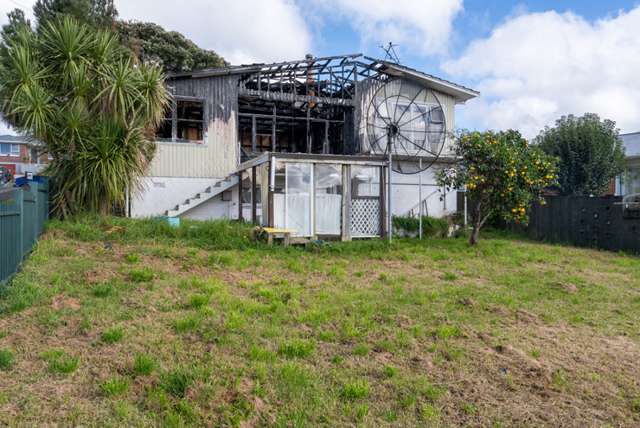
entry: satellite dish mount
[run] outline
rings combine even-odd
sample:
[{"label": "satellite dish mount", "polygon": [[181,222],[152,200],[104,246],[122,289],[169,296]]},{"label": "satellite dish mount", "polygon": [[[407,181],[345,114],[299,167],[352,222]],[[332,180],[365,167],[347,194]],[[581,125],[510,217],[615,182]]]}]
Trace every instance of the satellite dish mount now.
[{"label": "satellite dish mount", "polygon": [[[442,106],[436,93],[430,89],[404,79],[390,79],[382,81],[373,91],[366,115],[366,128],[370,152],[387,155],[387,231],[389,240],[392,241],[392,172],[403,174],[412,174],[421,173],[433,165],[439,157],[444,146],[446,135],[446,120]],[[419,194],[419,208],[422,215],[421,179],[420,175]]]}]

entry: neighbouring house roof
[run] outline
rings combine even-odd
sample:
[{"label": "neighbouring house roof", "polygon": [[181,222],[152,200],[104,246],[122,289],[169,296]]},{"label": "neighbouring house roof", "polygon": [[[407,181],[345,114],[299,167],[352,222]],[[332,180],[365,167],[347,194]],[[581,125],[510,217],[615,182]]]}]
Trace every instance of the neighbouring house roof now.
[{"label": "neighbouring house roof", "polygon": [[0,143],[8,143],[15,144],[32,145],[37,143],[33,140],[27,137],[20,136],[14,135],[0,135]]},{"label": "neighbouring house roof", "polygon": [[359,76],[368,78],[382,73],[394,77],[401,77],[415,80],[426,86],[443,93],[450,95],[460,104],[480,95],[478,91],[450,81],[434,76],[404,65],[384,60],[368,57],[357,53],[353,54],[323,57],[309,57],[299,60],[271,63],[263,63],[229,66],[170,74],[169,78],[200,78],[216,76],[236,75],[250,73],[262,73],[267,74],[275,71],[301,69],[313,67],[325,68],[330,65],[335,66],[355,67]]},{"label": "neighbouring house roof", "polygon": [[630,158],[640,157],[640,132],[635,132],[633,133],[621,134],[620,137],[623,142],[625,149],[625,157]]}]

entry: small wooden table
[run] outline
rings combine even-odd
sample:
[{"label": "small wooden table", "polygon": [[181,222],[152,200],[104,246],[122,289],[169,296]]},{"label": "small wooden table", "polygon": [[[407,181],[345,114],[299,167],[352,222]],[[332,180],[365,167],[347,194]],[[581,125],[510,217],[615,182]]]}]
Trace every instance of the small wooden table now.
[{"label": "small wooden table", "polygon": [[283,239],[283,244],[285,247],[290,245],[291,241],[291,235],[296,231],[289,229],[283,229],[266,227],[261,229],[267,234],[267,243],[269,246],[273,245],[273,239]]}]

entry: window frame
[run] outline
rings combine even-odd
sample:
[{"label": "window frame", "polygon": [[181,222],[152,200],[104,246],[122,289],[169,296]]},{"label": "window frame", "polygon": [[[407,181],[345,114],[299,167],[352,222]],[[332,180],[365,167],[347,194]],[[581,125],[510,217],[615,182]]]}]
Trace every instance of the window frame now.
[{"label": "window frame", "polygon": [[[205,142],[207,130],[207,106],[205,98],[179,95],[180,96],[172,96],[170,102],[171,116],[170,114],[171,126],[171,138],[161,137],[156,136],[155,139],[160,142],[171,142],[184,143],[201,144]],[[181,102],[197,102],[202,104],[202,139],[197,140],[193,140],[181,138],[178,138],[178,121],[201,122],[193,119],[178,119],[178,103]],[[165,116],[164,121],[169,120],[169,116]]]},{"label": "window frame", "polygon": [[[0,143],[0,156],[7,157],[20,157],[20,144],[10,143]],[[9,147],[9,151],[5,153],[5,152],[2,151],[1,147],[5,145]],[[16,150],[14,152],[14,149],[18,149]]]}]

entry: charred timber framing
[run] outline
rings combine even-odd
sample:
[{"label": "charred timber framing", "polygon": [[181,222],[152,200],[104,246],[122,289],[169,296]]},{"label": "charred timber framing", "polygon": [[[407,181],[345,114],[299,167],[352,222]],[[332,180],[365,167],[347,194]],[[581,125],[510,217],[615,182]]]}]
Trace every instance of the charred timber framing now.
[{"label": "charred timber framing", "polygon": [[[256,64],[224,67],[169,75],[169,86],[174,89],[176,97],[191,96],[207,99],[206,114],[227,122],[232,115],[236,120],[237,145],[233,150],[239,163],[266,151],[287,153],[332,154],[353,155],[359,153],[361,149],[357,128],[361,114],[361,91],[368,91],[371,83],[396,78],[406,78],[416,80],[421,84],[444,92],[461,102],[478,95],[475,91],[402,65],[367,57],[361,54],[318,57],[307,55],[305,59],[268,64]],[[228,94],[228,100],[222,97],[224,102],[210,102],[210,97],[205,95],[218,89],[217,81],[223,81],[229,86],[223,94]]]},{"label": "charred timber framing", "polygon": [[273,92],[240,88],[239,91],[239,95],[253,96],[265,100],[291,102],[298,102],[320,104],[325,104],[341,106],[354,106],[354,101],[351,99],[347,99],[328,97],[322,97],[307,95],[301,95],[290,93]]},{"label": "charred timber framing", "polygon": [[[356,107],[357,84],[359,80],[385,77],[377,73],[375,66],[357,61],[361,54],[315,58],[309,55],[303,60],[272,64],[241,67],[236,70],[241,76],[238,82],[239,109],[238,114],[238,133],[240,141],[240,150],[245,159],[265,150],[267,144],[272,152],[290,152],[351,154],[349,148],[354,147],[349,129],[354,124],[346,121],[354,116],[347,113]],[[258,136],[270,137],[270,143],[257,144]]]}]

